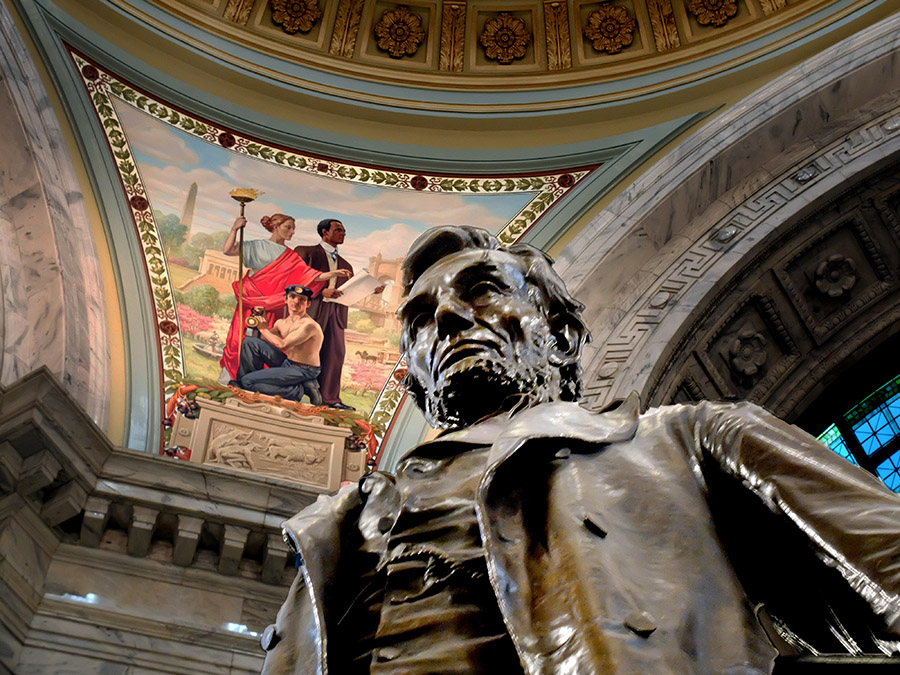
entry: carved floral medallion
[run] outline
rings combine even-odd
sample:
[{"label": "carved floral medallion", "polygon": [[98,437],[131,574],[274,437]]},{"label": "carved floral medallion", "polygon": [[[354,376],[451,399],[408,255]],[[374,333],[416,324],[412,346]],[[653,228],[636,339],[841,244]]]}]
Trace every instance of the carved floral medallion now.
[{"label": "carved floral medallion", "polygon": [[382,15],[375,27],[378,48],[386,51],[394,58],[400,58],[406,55],[414,55],[425,38],[425,34],[420,17],[414,14],[405,6],[400,6],[394,9],[385,11]]},{"label": "carved floral medallion", "polygon": [[687,5],[689,10],[696,18],[701,25],[709,25],[722,26],[732,17],[736,15],[737,11],[737,0],[689,0]]},{"label": "carved floral medallion", "polygon": [[763,334],[751,328],[744,330],[733,339],[729,348],[729,366],[737,382],[751,380],[759,374],[761,368],[767,360],[766,341]]},{"label": "carved floral medallion", "polygon": [[618,53],[622,48],[632,44],[636,23],[624,7],[606,4],[591,13],[588,17],[584,31],[584,35],[592,42],[594,49],[612,54]]},{"label": "carved floral medallion", "polygon": [[479,39],[485,50],[486,57],[502,64],[507,64],[524,56],[528,45],[531,40],[531,35],[526,28],[524,21],[504,11],[497,16],[488,20]]},{"label": "carved floral medallion", "polygon": [[815,286],[819,292],[831,298],[837,298],[842,296],[854,286],[856,281],[856,265],[852,258],[839,254],[835,254],[820,262],[816,268],[815,277]]},{"label": "carved floral medallion", "polygon": [[271,0],[272,18],[275,23],[281,25],[284,31],[291,34],[301,31],[305,32],[309,31],[321,15],[317,0]]}]

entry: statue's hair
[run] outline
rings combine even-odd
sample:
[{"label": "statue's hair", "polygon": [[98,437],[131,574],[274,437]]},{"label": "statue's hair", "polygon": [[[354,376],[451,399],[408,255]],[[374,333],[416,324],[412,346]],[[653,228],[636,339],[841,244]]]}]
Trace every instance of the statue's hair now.
[{"label": "statue's hair", "polygon": [[[583,345],[590,340],[590,333],[580,316],[585,307],[571,296],[562,280],[552,268],[552,260],[547,254],[528,244],[514,244],[508,247],[502,247],[496,237],[483,229],[467,226],[443,226],[428,230],[412,244],[402,266],[402,280],[404,296],[408,295],[418,278],[430,267],[445,257],[468,250],[502,250],[511,255],[518,262],[528,284],[528,293],[535,307],[544,314],[557,341],[558,350],[567,356],[558,363],[553,363],[559,370],[561,382],[561,400],[579,401],[582,391],[580,356]],[[421,402],[424,392],[410,372],[403,383],[417,400]],[[406,331],[402,331],[401,350],[406,351]]]}]

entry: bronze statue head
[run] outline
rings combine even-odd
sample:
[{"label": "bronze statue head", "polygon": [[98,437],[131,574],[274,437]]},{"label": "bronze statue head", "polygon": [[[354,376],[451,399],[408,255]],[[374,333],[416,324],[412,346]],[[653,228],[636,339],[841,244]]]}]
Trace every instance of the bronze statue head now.
[{"label": "bronze statue head", "polygon": [[438,427],[463,427],[501,411],[509,411],[553,400],[579,400],[581,393],[579,353],[590,336],[580,316],[583,306],[571,297],[544,253],[524,243],[502,248],[495,237],[482,229],[464,226],[432,228],[413,243],[403,266],[403,286],[407,297],[397,312],[402,322],[401,347],[410,365],[405,384],[432,425]]}]

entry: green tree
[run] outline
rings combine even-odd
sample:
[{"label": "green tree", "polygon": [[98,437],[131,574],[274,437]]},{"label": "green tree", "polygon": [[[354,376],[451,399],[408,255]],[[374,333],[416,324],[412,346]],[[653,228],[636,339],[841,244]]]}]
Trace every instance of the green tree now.
[{"label": "green tree", "polygon": [[153,215],[157,225],[164,248],[168,257],[178,256],[185,242],[187,234],[187,228],[182,224],[176,215],[154,210]]},{"label": "green tree", "polygon": [[217,315],[223,318],[229,319],[234,315],[237,305],[237,301],[233,294],[224,294],[219,296],[219,305],[217,311],[216,310]]},{"label": "green tree", "polygon": [[221,251],[228,234],[227,232],[217,232],[212,234],[202,233],[194,234],[188,243],[183,249],[183,255],[189,267],[195,269],[199,269],[200,261],[205,251],[209,249]]},{"label": "green tree", "polygon": [[209,317],[213,317],[219,308],[219,293],[215,288],[209,285],[204,284],[192,287],[184,293],[184,303],[199,313]]}]

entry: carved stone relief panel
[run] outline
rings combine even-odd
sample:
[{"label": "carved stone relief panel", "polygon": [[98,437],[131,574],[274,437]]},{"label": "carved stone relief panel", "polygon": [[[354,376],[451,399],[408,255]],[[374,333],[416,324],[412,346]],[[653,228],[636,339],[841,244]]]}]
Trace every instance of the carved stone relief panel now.
[{"label": "carved stone relief panel", "polygon": [[660,380],[648,389],[648,404],[737,397],[758,401],[780,416],[791,419],[802,413],[838,372],[846,372],[872,348],[900,331],[900,293],[896,278],[900,260],[900,164],[895,164],[834,196],[803,219],[788,226],[756,248],[730,280],[701,307],[695,308],[693,324],[686,328],[661,371]]},{"label": "carved stone relief panel", "polygon": [[209,451],[205,463],[216,464],[263,474],[296,480],[300,482],[325,488],[328,483],[330,444],[294,439],[288,439],[281,435],[267,433],[251,428],[214,420],[209,431]]},{"label": "carved stone relief panel", "polygon": [[786,328],[772,299],[766,295],[754,294],[735,308],[715,330],[696,352],[696,356],[718,391],[721,397],[757,400],[757,393],[771,389],[801,355],[794,340]]},{"label": "carved stone relief panel", "polygon": [[848,319],[895,286],[896,280],[884,262],[859,211],[848,215],[815,236],[800,248],[795,254],[776,270],[776,275],[816,342],[821,344]]}]

